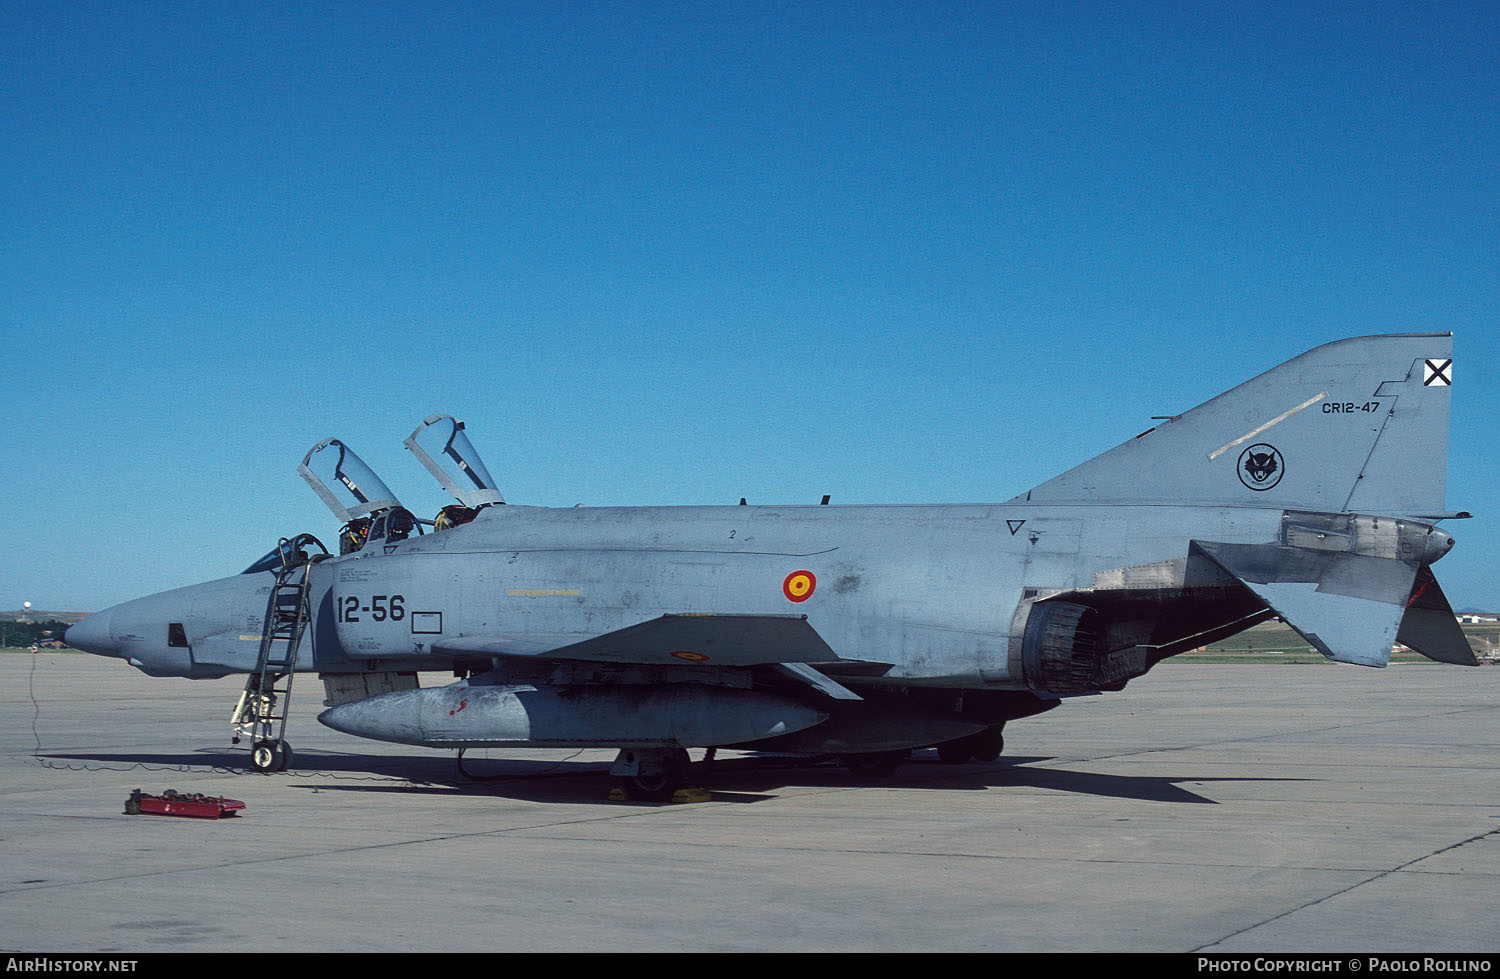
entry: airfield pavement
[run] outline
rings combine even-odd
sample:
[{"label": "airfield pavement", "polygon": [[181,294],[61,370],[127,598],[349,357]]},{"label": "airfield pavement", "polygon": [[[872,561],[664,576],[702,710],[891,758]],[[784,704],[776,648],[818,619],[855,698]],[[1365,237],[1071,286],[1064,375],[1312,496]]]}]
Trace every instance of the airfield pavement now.
[{"label": "airfield pavement", "polygon": [[[0,947],[15,952],[117,953],[267,951],[1039,951],[1496,953],[1500,943],[1500,668],[1165,665],[1120,693],[1082,699],[1008,728],[1006,754],[996,763],[950,766],[921,751],[890,780],[861,782],[833,763],[792,767],[724,752],[705,803],[652,805],[609,801],[611,751],[522,750],[471,754],[461,775],[451,753],[357,741],[316,724],[322,686],[311,676],[298,681],[289,730],[296,770],[271,776],[247,773],[247,751],[229,746],[228,720],[240,681],[151,680],[119,662],[79,654],[0,654]],[[121,814],[134,787],[235,797],[248,805],[240,817],[216,821]]]}]

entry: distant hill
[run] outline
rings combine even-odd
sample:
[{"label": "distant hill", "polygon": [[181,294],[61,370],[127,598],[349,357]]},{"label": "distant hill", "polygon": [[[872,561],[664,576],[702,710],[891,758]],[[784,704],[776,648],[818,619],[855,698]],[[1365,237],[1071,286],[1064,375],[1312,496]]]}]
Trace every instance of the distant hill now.
[{"label": "distant hill", "polygon": [[0,611],[0,620],[5,620],[13,622],[36,622],[61,621],[71,625],[93,613],[87,612],[73,612],[38,610],[34,608],[30,610],[22,610]]}]

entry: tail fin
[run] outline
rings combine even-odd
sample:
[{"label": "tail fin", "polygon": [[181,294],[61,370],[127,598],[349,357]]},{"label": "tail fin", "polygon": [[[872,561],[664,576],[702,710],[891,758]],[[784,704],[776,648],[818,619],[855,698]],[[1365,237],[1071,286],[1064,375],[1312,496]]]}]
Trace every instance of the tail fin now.
[{"label": "tail fin", "polygon": [[1282,507],[1327,512],[1353,512],[1434,517],[1444,512],[1450,388],[1452,381],[1451,333],[1385,335],[1348,339],[1315,348],[1044,483],[1014,501],[1069,503],[1159,503]]}]

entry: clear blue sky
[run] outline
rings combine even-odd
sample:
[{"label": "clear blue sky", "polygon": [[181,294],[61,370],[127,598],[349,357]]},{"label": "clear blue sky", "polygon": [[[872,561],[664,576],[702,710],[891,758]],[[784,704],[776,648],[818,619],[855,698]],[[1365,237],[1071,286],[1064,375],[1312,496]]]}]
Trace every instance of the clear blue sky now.
[{"label": "clear blue sky", "polygon": [[413,509],[428,516],[447,499],[399,444],[427,413],[463,417],[510,501],[545,505],[725,503],[1001,501],[1305,349],[1339,337],[1385,332],[1454,331],[1456,356],[1449,505],[1478,515],[1450,526],[1460,544],[1436,569],[1455,605],[1500,610],[1497,322],[1500,294],[1500,4],[736,3],[10,3],[0,4],[0,318],[9,386],[0,494],[7,515],[0,606],[82,610],[238,571],[282,536],[309,530],[331,541],[335,522],[294,472],[304,451],[329,434],[351,443]]}]

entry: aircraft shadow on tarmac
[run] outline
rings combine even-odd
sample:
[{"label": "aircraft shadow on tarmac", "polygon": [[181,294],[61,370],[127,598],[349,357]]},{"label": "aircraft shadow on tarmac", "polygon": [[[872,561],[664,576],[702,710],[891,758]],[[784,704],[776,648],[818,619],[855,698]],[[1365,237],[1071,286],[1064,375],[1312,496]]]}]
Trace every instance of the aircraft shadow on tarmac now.
[{"label": "aircraft shadow on tarmac", "polygon": [[[491,795],[527,801],[580,804],[613,803],[608,793],[614,782],[599,761],[467,758],[459,765],[453,756],[379,756],[321,751],[298,752],[293,770],[269,775],[250,771],[245,753],[217,748],[170,754],[118,753],[49,753],[37,757],[47,767],[87,769],[242,773],[248,777],[307,781],[307,787],[323,791],[396,792],[447,795]],[[744,756],[719,760],[693,784],[703,784],[716,802],[755,802],[775,798],[786,787],[819,788],[894,787],[950,791],[1029,790],[1041,789],[1128,800],[1211,805],[1219,803],[1184,786],[1219,782],[1286,781],[1290,779],[1177,776],[1132,776],[1036,767],[1052,760],[1044,756],[1009,756],[996,762],[950,765],[939,762],[934,751],[917,752],[890,777],[856,776],[834,760],[775,756]]]}]

